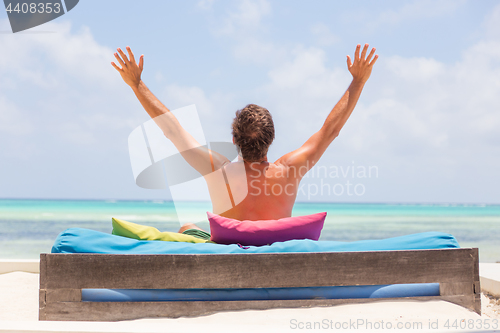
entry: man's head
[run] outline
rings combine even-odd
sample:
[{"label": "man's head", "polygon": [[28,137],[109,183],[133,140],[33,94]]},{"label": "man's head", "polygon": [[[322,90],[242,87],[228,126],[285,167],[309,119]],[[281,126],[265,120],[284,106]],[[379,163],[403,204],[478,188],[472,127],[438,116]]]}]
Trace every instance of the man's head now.
[{"label": "man's head", "polygon": [[232,134],[239,153],[241,154],[243,159],[248,162],[260,162],[266,157],[269,147],[273,141],[275,136],[273,119],[268,110],[255,104],[248,104],[245,108],[238,110],[232,124]]}]

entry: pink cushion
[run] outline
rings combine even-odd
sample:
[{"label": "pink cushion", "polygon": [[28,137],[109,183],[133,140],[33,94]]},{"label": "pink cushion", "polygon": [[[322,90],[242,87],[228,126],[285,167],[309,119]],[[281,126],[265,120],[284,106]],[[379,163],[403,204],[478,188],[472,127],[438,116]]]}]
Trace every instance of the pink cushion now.
[{"label": "pink cushion", "polygon": [[210,224],[211,236],[211,241],[221,244],[235,244],[260,246],[294,239],[307,239],[318,240],[322,230],[327,213],[323,212],[305,216],[289,217],[276,220],[263,220],[253,221],[247,220],[241,221],[224,217],[208,212],[207,213]]}]

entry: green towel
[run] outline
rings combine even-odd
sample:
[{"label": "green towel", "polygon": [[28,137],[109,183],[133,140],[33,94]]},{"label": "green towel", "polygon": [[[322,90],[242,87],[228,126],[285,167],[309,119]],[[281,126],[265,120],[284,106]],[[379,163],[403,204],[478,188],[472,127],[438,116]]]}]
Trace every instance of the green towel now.
[{"label": "green towel", "polygon": [[192,236],[206,240],[210,240],[211,236],[211,234],[202,230],[196,229],[188,229],[182,232],[182,234],[184,234]]}]

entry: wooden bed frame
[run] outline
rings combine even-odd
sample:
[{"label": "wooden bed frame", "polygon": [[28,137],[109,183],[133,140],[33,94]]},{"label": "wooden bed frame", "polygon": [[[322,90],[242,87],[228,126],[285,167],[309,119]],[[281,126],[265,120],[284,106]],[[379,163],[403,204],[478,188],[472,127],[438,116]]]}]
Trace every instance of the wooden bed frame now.
[{"label": "wooden bed frame", "polygon": [[[288,308],[326,306],[349,303],[359,303],[388,300],[445,300],[462,306],[480,314],[481,308],[477,248],[455,249],[314,253],[228,254],[125,255],[109,254],[40,254],[39,320],[110,321],[157,317],[201,316],[220,311],[251,309]],[[132,289],[239,288],[257,288],[400,284],[403,283],[440,283],[440,296],[381,299],[319,299],[297,300],[231,301],[120,302],[81,302],[82,288]]]}]

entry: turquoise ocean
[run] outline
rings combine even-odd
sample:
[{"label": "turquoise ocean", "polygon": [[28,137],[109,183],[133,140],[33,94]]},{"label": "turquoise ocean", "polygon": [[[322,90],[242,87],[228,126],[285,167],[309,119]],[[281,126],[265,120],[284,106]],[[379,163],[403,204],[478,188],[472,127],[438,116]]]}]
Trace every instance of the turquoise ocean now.
[{"label": "turquoise ocean", "polygon": [[[500,262],[500,205],[458,204],[401,204],[379,203],[316,203],[306,202],[294,204],[293,216],[305,215],[324,211],[328,213],[324,228],[320,240],[352,241],[370,239],[380,239],[428,231],[438,231],[453,234],[462,247],[479,247],[480,262]],[[177,231],[180,227],[174,203],[170,201],[79,200],[0,199],[0,259],[32,259],[39,258],[39,253],[49,253],[53,243],[58,234],[68,228],[75,227],[86,228],[111,233],[111,217],[116,217],[132,222],[153,226],[162,231]],[[193,215],[193,221],[200,221],[200,216],[205,216],[205,212],[211,208],[210,203],[202,202],[184,202],[181,208]],[[208,222],[204,221],[198,225],[208,231]]]}]

